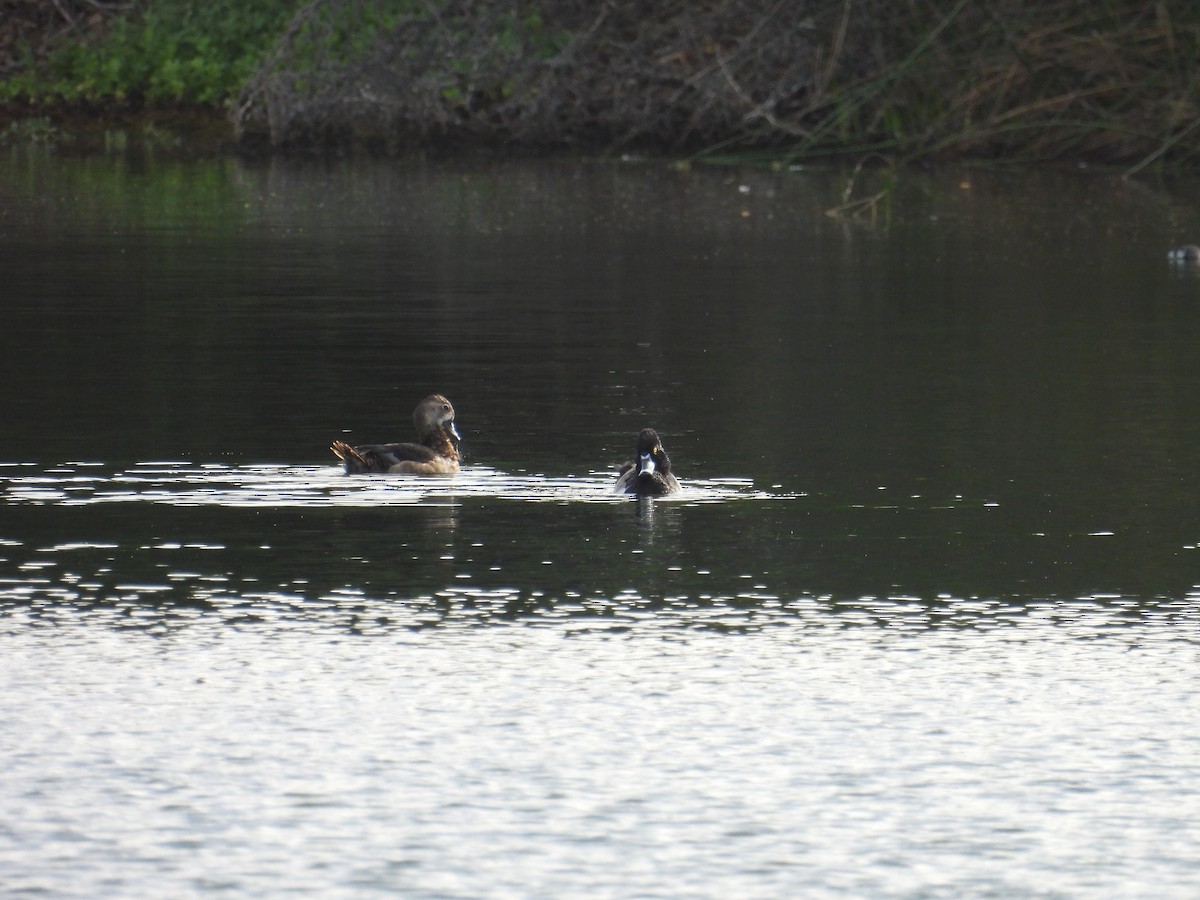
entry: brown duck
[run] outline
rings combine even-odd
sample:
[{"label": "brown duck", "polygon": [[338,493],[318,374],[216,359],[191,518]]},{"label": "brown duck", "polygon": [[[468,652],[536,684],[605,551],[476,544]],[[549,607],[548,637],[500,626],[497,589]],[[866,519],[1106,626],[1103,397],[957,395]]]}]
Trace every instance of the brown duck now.
[{"label": "brown duck", "polygon": [[451,403],[442,395],[434,394],[421,401],[414,410],[413,419],[419,443],[370,444],[353,447],[343,441],[335,440],[331,446],[332,452],[343,462],[347,475],[369,472],[429,475],[451,474],[460,471],[458,447],[460,439],[454,421],[455,412]]}]

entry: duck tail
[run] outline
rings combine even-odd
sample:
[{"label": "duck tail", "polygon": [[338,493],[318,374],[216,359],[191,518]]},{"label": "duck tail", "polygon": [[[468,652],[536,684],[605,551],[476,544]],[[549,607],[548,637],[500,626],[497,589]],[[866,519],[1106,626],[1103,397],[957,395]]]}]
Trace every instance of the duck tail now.
[{"label": "duck tail", "polygon": [[334,455],[343,462],[346,472],[350,474],[366,471],[368,467],[366,460],[351,446],[343,441],[334,440],[330,448]]}]

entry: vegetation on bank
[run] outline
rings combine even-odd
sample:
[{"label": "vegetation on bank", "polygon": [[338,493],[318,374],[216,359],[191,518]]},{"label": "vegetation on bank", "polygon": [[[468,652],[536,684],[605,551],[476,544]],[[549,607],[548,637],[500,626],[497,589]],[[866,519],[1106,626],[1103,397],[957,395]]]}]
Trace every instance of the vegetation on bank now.
[{"label": "vegetation on bank", "polygon": [[118,103],[224,105],[237,93],[278,37],[298,4],[293,0],[255,0],[251,3],[228,0],[130,0],[122,3],[91,0],[0,0],[0,15],[7,16],[7,33],[0,33],[0,101],[22,101],[39,105]]},{"label": "vegetation on bank", "polygon": [[[660,152],[789,162],[823,157],[882,158],[891,162],[969,156],[1023,160],[1088,160],[1140,167],[1152,164],[1195,165],[1200,153],[1200,5],[1180,0],[957,0],[947,3],[930,0],[654,0],[516,0],[504,4],[457,0],[207,0],[129,0],[125,5],[88,0],[0,0],[0,96],[11,116],[22,108],[195,105],[224,111],[239,141],[284,146],[366,145],[390,149],[433,145]],[[14,34],[21,12],[45,25]]]}]

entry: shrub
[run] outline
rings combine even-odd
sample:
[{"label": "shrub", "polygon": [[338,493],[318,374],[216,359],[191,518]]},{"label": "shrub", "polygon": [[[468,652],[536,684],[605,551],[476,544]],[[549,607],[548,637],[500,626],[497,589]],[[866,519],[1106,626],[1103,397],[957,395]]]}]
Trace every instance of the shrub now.
[{"label": "shrub", "polygon": [[235,95],[297,6],[296,0],[204,0],[152,0],[122,15],[101,21],[94,18],[81,40],[80,27],[57,41],[40,64],[0,84],[0,99],[12,100],[105,102],[110,100],[160,103],[224,104]]}]

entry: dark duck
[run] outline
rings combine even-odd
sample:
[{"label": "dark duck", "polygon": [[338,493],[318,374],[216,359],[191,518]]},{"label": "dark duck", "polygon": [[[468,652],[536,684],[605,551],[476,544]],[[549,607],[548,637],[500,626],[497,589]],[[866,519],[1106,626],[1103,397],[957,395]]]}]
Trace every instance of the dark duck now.
[{"label": "dark duck", "polygon": [[370,473],[403,473],[423,475],[439,475],[456,473],[460,470],[458,444],[461,438],[455,427],[455,413],[451,402],[440,394],[434,394],[421,401],[414,410],[413,419],[419,443],[367,444],[353,447],[343,441],[335,440],[330,447],[332,451],[342,462],[347,474]]},{"label": "dark duck", "polygon": [[680,485],[671,470],[670,460],[655,430],[646,427],[640,433],[637,440],[635,459],[622,467],[614,489],[616,492],[644,496],[659,496],[680,491]]}]

